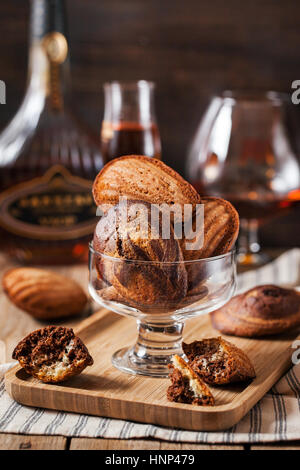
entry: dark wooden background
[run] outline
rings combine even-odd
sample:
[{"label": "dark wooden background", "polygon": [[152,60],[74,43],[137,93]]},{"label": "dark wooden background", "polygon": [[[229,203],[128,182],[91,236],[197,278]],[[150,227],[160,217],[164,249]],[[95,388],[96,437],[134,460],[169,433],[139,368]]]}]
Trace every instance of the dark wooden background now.
[{"label": "dark wooden background", "polygon": [[[103,109],[102,83],[109,80],[148,79],[157,82],[156,107],[163,145],[163,159],[183,174],[187,148],[201,116],[212,94],[228,88],[290,91],[292,81],[300,78],[300,0],[294,0],[103,0],[67,0],[72,61],[73,105],[95,131],[99,132]],[[27,47],[29,8],[29,0],[0,0],[0,78],[7,83],[7,104],[0,107],[0,129],[4,126],[19,106],[26,84]],[[273,246],[300,245],[300,207],[288,215],[265,225],[262,231],[264,243]]]}]

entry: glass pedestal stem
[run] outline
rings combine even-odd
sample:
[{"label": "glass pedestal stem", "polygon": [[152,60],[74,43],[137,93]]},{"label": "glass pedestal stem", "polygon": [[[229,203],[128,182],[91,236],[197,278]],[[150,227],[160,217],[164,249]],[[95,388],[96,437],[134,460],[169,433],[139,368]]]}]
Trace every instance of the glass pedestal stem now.
[{"label": "glass pedestal stem", "polygon": [[169,365],[174,354],[182,355],[182,346],[181,348],[182,339],[183,323],[178,323],[172,322],[168,323],[154,322],[149,322],[137,321],[138,331],[138,338],[136,343],[131,349],[124,348],[116,352],[111,359],[114,366],[123,371],[130,373],[160,377],[167,377],[169,374],[168,363]]}]

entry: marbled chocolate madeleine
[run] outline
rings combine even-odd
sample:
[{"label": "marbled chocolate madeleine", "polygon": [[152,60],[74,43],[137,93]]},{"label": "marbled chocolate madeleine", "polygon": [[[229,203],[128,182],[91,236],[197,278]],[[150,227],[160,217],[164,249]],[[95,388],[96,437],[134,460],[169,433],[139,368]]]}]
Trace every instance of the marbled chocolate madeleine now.
[{"label": "marbled chocolate madeleine", "polygon": [[[233,246],[237,238],[239,230],[239,217],[237,212],[231,203],[221,198],[209,197],[201,198],[201,203],[204,204],[204,239],[203,246],[196,250],[186,250],[186,241],[183,237],[181,241],[181,247],[183,254],[185,260],[196,260],[221,255],[227,253]],[[189,243],[194,240],[188,240]]]},{"label": "marbled chocolate madeleine", "polygon": [[[186,296],[187,288],[187,276],[179,243],[175,238],[171,227],[170,238],[164,239],[157,234],[154,226],[150,224],[151,205],[140,201],[131,201],[127,200],[119,203],[109,210],[101,219],[97,225],[94,236],[93,245],[96,251],[115,258],[115,260],[99,256],[99,263],[98,270],[99,276],[103,276],[105,281],[110,283],[116,290],[120,296],[142,306],[162,304],[169,302],[177,302]],[[157,209],[157,216],[161,226],[161,214]],[[138,207],[137,212],[129,210]]]},{"label": "marbled chocolate madeleine", "polygon": [[202,286],[197,286],[197,288],[192,289],[188,291],[186,296],[180,301],[176,307],[178,309],[183,308],[198,302],[204,299],[208,294],[208,288],[204,285],[200,285]]},{"label": "marbled chocolate madeleine", "polygon": [[79,374],[88,366],[93,364],[93,360],[84,344],[79,337],[76,336],[71,328],[52,326],[48,326],[34,331],[21,340],[13,352],[13,359],[17,360],[27,373],[46,383],[54,383],[61,382],[75,375]]},{"label": "marbled chocolate madeleine", "polygon": [[183,308],[198,302],[206,297],[208,293],[208,289],[204,286],[200,289],[200,288],[192,294],[187,294],[184,298],[179,301],[175,301],[167,300],[163,302],[156,306],[150,305],[145,305],[123,297],[113,286],[109,286],[98,290],[98,294],[103,300],[117,302],[140,310],[144,313],[159,314],[165,313],[169,313]]},{"label": "marbled chocolate madeleine", "polygon": [[213,326],[218,330],[226,334],[245,337],[256,337],[270,335],[279,334],[292,329],[300,328],[300,293],[295,290],[284,288],[274,285],[261,285],[253,288],[242,294],[233,297],[227,304],[211,313],[210,315]]},{"label": "marbled chocolate madeleine", "polygon": [[214,398],[207,386],[186,362],[178,355],[174,355],[173,359],[173,363],[170,367],[171,371],[170,378],[172,383],[167,390],[167,399],[170,401],[195,405],[214,405]]},{"label": "marbled chocolate madeleine", "polygon": [[189,360],[189,365],[198,376],[206,382],[210,384],[225,384],[246,381],[255,377],[255,370],[248,356],[240,349],[233,344],[220,337],[215,338],[209,338],[193,342],[189,344],[183,343],[182,346],[184,352]]},{"label": "marbled chocolate madeleine", "polygon": [[[204,235],[203,246],[195,250],[186,250],[186,240],[183,238],[180,243],[184,259],[192,261],[221,255],[230,251],[236,242],[239,230],[239,217],[237,212],[233,206],[227,201],[220,198],[207,197],[201,199],[201,203],[204,204]],[[208,264],[204,265],[200,263],[192,263],[186,266],[188,274],[188,290],[192,290],[199,284],[209,278],[212,273],[210,271],[211,266]],[[192,240],[188,240],[189,244]]]}]

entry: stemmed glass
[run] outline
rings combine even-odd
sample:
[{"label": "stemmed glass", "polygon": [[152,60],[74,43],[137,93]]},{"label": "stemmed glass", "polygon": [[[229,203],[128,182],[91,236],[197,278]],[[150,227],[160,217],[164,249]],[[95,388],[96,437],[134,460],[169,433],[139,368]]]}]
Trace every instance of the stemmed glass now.
[{"label": "stemmed glass", "polygon": [[104,115],[101,128],[100,141],[101,139],[101,151],[105,162],[120,156],[133,154],[144,155],[157,158],[161,158],[161,145],[160,136],[156,120],[154,97],[155,83],[144,80],[140,80],[135,82],[121,82],[115,81],[104,84]]},{"label": "stemmed glass", "polygon": [[[230,252],[223,255],[194,261],[167,262],[137,261],[114,258],[95,251],[91,243],[89,262],[89,292],[93,299],[99,304],[119,314],[135,318],[137,322],[138,337],[135,345],[116,351],[112,357],[113,365],[124,372],[155,377],[167,377],[169,373],[168,365],[174,354],[182,355],[181,343],[184,323],[187,319],[210,312],[222,306],[230,299],[234,292],[236,284],[236,265],[234,252]],[[135,303],[129,299],[125,299],[116,292],[111,296],[112,287],[107,281],[104,274],[105,270],[112,272],[120,272],[120,268],[127,273],[141,272],[151,269],[151,266],[157,266],[171,275],[181,262],[185,269],[199,273],[200,287],[192,294],[179,301],[157,301],[152,304]]]},{"label": "stemmed glass", "polygon": [[260,244],[258,238],[258,226],[268,218],[280,214],[300,200],[300,167],[291,143],[288,121],[290,97],[275,92],[261,93],[225,92],[220,96],[213,98],[198,128],[190,149],[187,162],[187,177],[202,194],[220,196],[231,201],[239,212],[241,224],[238,261],[244,265],[260,264],[267,259],[260,251]]}]

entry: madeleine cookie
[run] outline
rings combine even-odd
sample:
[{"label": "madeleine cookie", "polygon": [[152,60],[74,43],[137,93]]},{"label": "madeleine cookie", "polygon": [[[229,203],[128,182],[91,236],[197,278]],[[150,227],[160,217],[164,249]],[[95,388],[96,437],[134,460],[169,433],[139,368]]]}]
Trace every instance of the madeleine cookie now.
[{"label": "madeleine cookie", "polygon": [[170,378],[172,383],[167,390],[167,397],[169,401],[198,405],[214,405],[214,399],[208,387],[207,386],[184,360],[179,355],[175,355],[172,360],[173,364],[169,367],[174,370],[171,371]]},{"label": "madeleine cookie", "polygon": [[240,349],[231,343],[219,337],[215,338],[204,339],[200,341],[195,341],[190,344],[183,343],[182,346],[184,352],[189,360],[189,364],[193,371],[198,375],[206,382],[210,384],[228,384],[228,383],[245,381],[255,377],[255,370],[248,356]]},{"label": "madeleine cookie", "polygon": [[186,204],[199,204],[201,200],[199,195],[192,185],[185,180],[175,171],[161,161],[154,158],[144,156],[130,155],[114,159],[105,165],[96,178],[93,187],[93,194],[96,205],[99,206],[105,204],[117,204],[121,195],[133,200],[139,200],[154,204],[160,204],[165,203],[171,205],[176,203],[181,205]]},{"label": "madeleine cookie", "polygon": [[300,293],[292,289],[288,289],[273,285],[262,285],[251,289],[244,293],[233,297],[226,305],[210,314],[213,327],[225,334],[246,337],[257,337],[282,333],[291,329],[295,329],[300,327]]},{"label": "madeleine cookie", "polygon": [[[197,239],[188,240],[184,238],[180,240],[180,244],[184,259],[187,261],[198,260],[224,254],[230,251],[234,245],[238,235],[239,229],[239,217],[237,212],[233,206],[227,201],[222,198],[201,198],[201,203],[204,204],[203,239],[203,244],[197,248]],[[188,291],[193,290],[197,285],[201,284],[213,274],[210,271],[210,266],[207,262],[205,266],[200,263],[190,263],[186,268],[188,275]],[[186,249],[194,241],[196,249]],[[224,261],[220,261],[220,265],[224,266]],[[216,268],[216,263],[214,263],[214,271]],[[192,229],[196,232],[194,225]]]},{"label": "madeleine cookie", "polygon": [[80,338],[76,336],[71,328],[48,326],[47,327],[34,331],[20,341],[13,352],[12,358],[18,361],[28,374],[33,376],[46,383],[56,383],[64,381],[72,376],[80,374],[86,367],[93,364],[93,360]]},{"label": "madeleine cookie", "polygon": [[[187,294],[179,303],[175,302],[165,302],[161,305],[158,305],[156,310],[155,306],[149,305],[150,306],[143,305],[141,310],[145,313],[168,313],[176,310],[181,309],[198,302],[206,297],[208,293],[208,290],[204,285],[201,290],[199,288],[198,292],[192,295]],[[117,302],[135,308],[141,308],[140,304],[133,301],[125,298],[120,295],[113,286],[109,286],[98,290],[98,294],[103,300]]]},{"label": "madeleine cookie", "polygon": [[106,284],[111,284],[120,296],[134,303],[147,306],[166,303],[176,303],[185,297],[187,290],[187,276],[179,243],[170,229],[170,237],[165,239],[159,236],[154,226],[150,222],[150,214],[156,213],[159,227],[161,223],[161,213],[147,203],[139,201],[133,201],[125,200],[112,207],[100,220],[96,227],[93,242],[94,249],[101,254],[107,255],[113,259],[99,255],[98,272]]},{"label": "madeleine cookie", "polygon": [[42,320],[53,319],[75,315],[82,313],[88,302],[87,296],[79,284],[73,280],[54,272],[30,267],[21,267],[12,269],[5,273],[2,279],[3,289],[11,301],[19,308],[34,317]]},{"label": "madeleine cookie", "polygon": [[[186,250],[186,239],[182,239],[181,246],[185,261],[188,260],[207,258],[220,255],[228,252],[233,246],[237,238],[239,230],[239,217],[237,212],[231,203],[221,198],[210,197],[201,198],[201,203],[204,204],[204,234],[203,245],[197,249],[193,250]],[[189,243],[193,241],[192,238]]]}]

